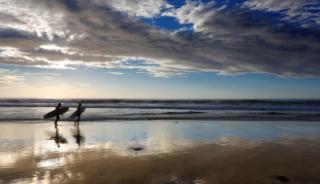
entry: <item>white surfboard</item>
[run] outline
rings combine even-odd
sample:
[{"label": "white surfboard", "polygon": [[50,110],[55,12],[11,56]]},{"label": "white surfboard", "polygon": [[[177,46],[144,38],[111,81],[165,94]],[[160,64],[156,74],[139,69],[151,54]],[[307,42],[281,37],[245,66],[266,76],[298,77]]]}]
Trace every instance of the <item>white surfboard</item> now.
[{"label": "white surfboard", "polygon": [[[70,115],[70,119],[74,119],[77,118],[78,112],[77,114],[77,110]],[[80,109],[80,115],[85,111],[86,107],[81,106]]]}]

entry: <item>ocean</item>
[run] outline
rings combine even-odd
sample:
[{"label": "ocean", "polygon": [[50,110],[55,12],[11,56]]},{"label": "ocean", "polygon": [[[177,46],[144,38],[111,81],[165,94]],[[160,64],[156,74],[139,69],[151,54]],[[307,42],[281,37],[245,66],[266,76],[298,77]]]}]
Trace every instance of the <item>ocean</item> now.
[{"label": "ocean", "polygon": [[[24,184],[39,183],[146,183],[160,184],[169,183],[175,184],[184,183],[192,184],[221,183],[280,183],[285,180],[291,183],[320,183],[320,156],[320,101],[314,100],[124,100],[82,99],[82,105],[86,107],[80,126],[75,126],[69,117],[75,110],[79,100],[69,99],[1,99],[0,104],[0,183],[20,183]],[[63,117],[56,128],[51,120],[43,120],[43,115],[52,110],[59,102],[71,108]]]},{"label": "ocean", "polygon": [[4,122],[15,121],[43,121],[43,115],[52,110],[60,102],[65,106],[70,107],[70,110],[62,116],[62,121],[71,121],[70,117],[71,113],[75,111],[78,102],[81,101],[86,110],[83,114],[82,121],[96,121],[119,120],[181,120],[185,119],[222,120],[291,120],[316,121],[320,120],[320,100],[146,100],[110,99],[84,99],[80,100],[76,99],[0,99],[0,121]]}]

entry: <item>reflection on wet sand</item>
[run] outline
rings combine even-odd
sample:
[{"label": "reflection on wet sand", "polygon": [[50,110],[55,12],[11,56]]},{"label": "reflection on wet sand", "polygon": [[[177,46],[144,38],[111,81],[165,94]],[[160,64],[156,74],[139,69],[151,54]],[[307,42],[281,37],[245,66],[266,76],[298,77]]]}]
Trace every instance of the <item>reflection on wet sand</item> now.
[{"label": "reflection on wet sand", "polygon": [[320,183],[320,177],[318,174],[320,170],[319,161],[320,147],[318,142],[315,146],[304,142],[300,142],[294,145],[273,143],[264,143],[254,148],[228,145],[206,144],[184,149],[177,152],[140,156],[121,156],[106,150],[96,150],[77,152],[68,155],[62,154],[50,155],[46,158],[39,159],[32,157],[27,158],[22,162],[27,163],[39,163],[26,167],[19,163],[9,169],[0,169],[0,177],[4,183],[15,181],[26,182],[30,182],[34,181],[43,182],[46,178],[53,183],[128,183],[136,184],[153,183],[163,184],[168,183],[251,183],[280,183],[289,180],[293,183]]},{"label": "reflection on wet sand", "polygon": [[75,128],[76,129],[72,130],[72,134],[75,140],[79,147],[81,146],[82,143],[83,145],[85,138],[83,134],[82,134],[80,130],[80,126],[79,123],[75,126]]},{"label": "reflection on wet sand", "polygon": [[54,135],[50,136],[49,139],[50,140],[54,140],[54,141],[56,144],[58,148],[60,148],[60,144],[67,144],[68,142],[66,138],[62,135],[59,133],[59,128],[57,127],[55,127],[55,131]]},{"label": "reflection on wet sand", "polygon": [[163,184],[188,183],[263,183],[320,183],[320,164],[320,124],[316,122],[208,122],[169,121],[112,122],[83,123],[79,126],[74,127],[72,123],[64,123],[52,132],[52,124],[46,123],[34,124],[22,123],[0,124],[0,183],[140,183],[159,183]]},{"label": "reflection on wet sand", "polygon": [[[49,140],[54,140],[54,141],[59,149],[60,148],[60,144],[66,144],[68,143],[67,138],[60,133],[59,132],[59,127],[55,127],[55,132],[50,132],[46,131],[46,134],[49,135],[48,141]],[[80,147],[83,142],[84,142],[85,138],[83,134],[81,133],[79,124],[75,126],[75,128],[71,130],[72,137],[75,139],[76,144]]]}]

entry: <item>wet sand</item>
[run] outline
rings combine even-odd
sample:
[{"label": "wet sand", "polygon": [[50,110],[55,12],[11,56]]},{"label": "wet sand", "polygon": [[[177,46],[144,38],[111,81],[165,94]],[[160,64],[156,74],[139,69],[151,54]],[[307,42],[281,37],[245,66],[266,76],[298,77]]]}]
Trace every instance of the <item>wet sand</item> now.
[{"label": "wet sand", "polygon": [[[50,183],[134,183],[138,184],[147,183],[243,183],[285,183],[280,177],[288,178],[288,183],[320,183],[320,144],[302,142],[293,144],[262,144],[256,147],[223,146],[215,144],[202,145],[177,152],[143,156],[120,156],[105,150],[86,151],[82,152],[63,154],[49,154],[42,157],[29,157],[19,160],[15,166],[10,168],[0,169],[0,177],[3,183],[15,182],[20,183],[45,182],[50,181]],[[38,166],[41,160],[49,160],[56,162],[63,160],[63,165],[46,169]]]},{"label": "wet sand", "polygon": [[[108,127],[125,142],[129,141],[119,133],[114,132],[117,127],[130,128],[126,132],[134,132],[130,137],[135,139],[135,143],[124,144],[113,138],[107,141],[102,138],[91,138],[89,126],[83,125],[82,132],[85,139],[80,146],[70,149],[64,149],[68,144],[77,146],[76,142],[67,136],[67,131],[60,130],[69,142],[62,145],[58,148],[53,140],[43,140],[42,136],[30,140],[27,135],[37,134],[35,130],[28,133],[19,132],[22,139],[10,139],[10,133],[0,135],[2,165],[0,165],[0,183],[127,183],[140,184],[147,183],[156,184],[195,183],[193,184],[212,183],[250,183],[254,184],[261,183],[320,183],[320,149],[319,132],[315,127],[320,126],[316,123],[311,124],[305,123],[292,124],[291,131],[283,127],[290,127],[290,123],[279,124],[256,125],[254,131],[246,129],[237,128],[238,133],[227,122],[222,124],[218,123],[218,127],[212,122],[212,126],[220,132],[224,130],[224,134],[217,137],[210,137],[204,129],[208,129],[209,124],[195,125],[181,122],[177,123],[171,122],[158,122],[150,127],[166,125],[168,132],[178,126],[178,130],[185,128],[182,132],[189,132],[184,135],[174,130],[174,136],[160,134],[160,137],[149,137],[147,142],[138,139],[145,136],[144,132],[135,132],[134,127],[140,130],[145,124],[117,124],[89,125],[95,133],[104,136],[105,132],[99,132],[99,126]],[[42,130],[52,128],[45,124],[31,126]],[[21,125],[9,125],[18,132]],[[263,129],[265,134],[256,135],[257,129]],[[72,125],[64,124],[64,128],[74,129]],[[302,132],[300,126],[311,127]],[[199,131],[207,135],[195,136]],[[52,142],[51,147],[42,147]],[[38,145],[37,141],[41,141],[42,146]],[[154,127],[159,131],[163,131],[158,127]],[[241,123],[245,127],[249,124]],[[250,123],[251,130],[254,125]],[[245,134],[237,134],[241,131]],[[272,128],[267,130],[266,126]],[[150,129],[147,133],[151,135]],[[7,163],[4,161],[7,156]],[[199,128],[197,132],[195,127]]]}]

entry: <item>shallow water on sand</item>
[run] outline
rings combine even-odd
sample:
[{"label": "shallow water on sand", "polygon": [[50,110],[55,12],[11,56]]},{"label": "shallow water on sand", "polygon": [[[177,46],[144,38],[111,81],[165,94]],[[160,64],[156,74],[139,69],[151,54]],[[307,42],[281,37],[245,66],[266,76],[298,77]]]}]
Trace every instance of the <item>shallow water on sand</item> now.
[{"label": "shallow water on sand", "polygon": [[[49,181],[53,183],[69,182],[88,183],[87,178],[99,175],[102,179],[90,183],[129,183],[209,183],[213,180],[224,182],[219,177],[218,170],[231,170],[235,178],[245,164],[232,166],[232,162],[239,163],[243,161],[257,163],[251,167],[259,170],[258,166],[264,167],[274,171],[281,170],[281,166],[291,165],[291,170],[286,168],[282,171],[298,181],[303,180],[315,182],[319,182],[317,176],[311,173],[320,172],[319,167],[312,165],[305,165],[311,172],[303,175],[307,178],[296,176],[292,174],[304,169],[296,161],[304,163],[319,161],[319,154],[320,122],[282,121],[197,121],[134,121],[112,122],[84,122],[77,128],[70,122],[60,122],[58,128],[54,128],[53,123],[34,123],[30,122],[0,123],[0,183],[45,183]],[[269,173],[263,176],[270,179],[269,183],[279,173]],[[256,161],[262,158],[271,163],[276,162],[274,166]],[[201,169],[199,174],[190,168]],[[211,168],[216,163],[217,168]],[[271,154],[275,156],[268,159]],[[259,183],[264,183],[263,178]],[[274,182],[282,182],[275,179]],[[239,169],[239,172],[232,171]],[[309,160],[304,160],[307,156]],[[287,154],[296,153],[292,155]]]}]

